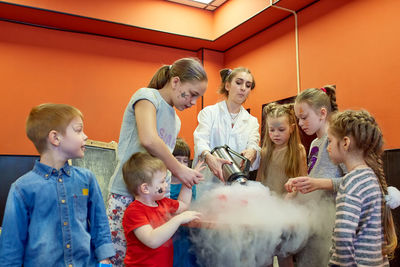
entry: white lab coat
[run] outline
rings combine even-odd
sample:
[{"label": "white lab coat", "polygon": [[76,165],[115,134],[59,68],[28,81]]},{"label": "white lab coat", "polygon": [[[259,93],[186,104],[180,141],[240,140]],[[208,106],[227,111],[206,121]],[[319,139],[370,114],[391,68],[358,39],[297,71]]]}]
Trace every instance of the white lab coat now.
[{"label": "white lab coat", "polygon": [[198,125],[194,133],[194,165],[198,160],[199,155],[205,150],[211,151],[214,147],[227,145],[232,149],[239,153],[246,149],[254,148],[257,152],[257,158],[251,166],[251,170],[257,169],[259,164],[260,150],[259,143],[260,139],[258,119],[251,115],[242,107],[240,108],[240,112],[233,128],[232,127],[232,121],[225,100],[214,105],[208,106],[199,112],[198,117]]}]

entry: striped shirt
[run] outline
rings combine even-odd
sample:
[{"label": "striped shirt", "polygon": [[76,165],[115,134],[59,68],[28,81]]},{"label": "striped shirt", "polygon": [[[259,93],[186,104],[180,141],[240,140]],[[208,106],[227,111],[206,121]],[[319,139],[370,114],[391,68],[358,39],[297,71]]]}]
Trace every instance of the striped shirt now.
[{"label": "striped shirt", "polygon": [[344,176],[340,184],[338,193],[336,199],[336,214],[335,227],[332,239],[332,246],[330,252],[330,259],[329,266],[389,266],[387,257],[382,255],[382,245],[384,241],[382,222],[382,195],[377,177],[371,168],[365,168],[361,169],[356,169]]}]

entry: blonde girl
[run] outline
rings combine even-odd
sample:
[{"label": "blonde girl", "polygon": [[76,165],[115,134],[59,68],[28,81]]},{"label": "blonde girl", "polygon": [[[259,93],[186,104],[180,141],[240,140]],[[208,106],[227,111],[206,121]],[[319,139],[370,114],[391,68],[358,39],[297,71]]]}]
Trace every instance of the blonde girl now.
[{"label": "blonde girl", "polygon": [[266,119],[265,124],[265,135],[261,150],[261,155],[260,166],[257,175],[257,180],[267,186],[273,191],[282,196],[286,192],[284,185],[290,177],[295,177],[307,175],[306,155],[304,147],[301,143],[299,133],[293,108],[293,104],[280,105],[276,103],[271,103],[264,108],[263,112]]},{"label": "blonde girl", "polygon": [[133,200],[123,180],[122,173],[122,166],[134,153],[147,151],[153,156],[161,159],[174,176],[181,180],[184,185],[190,188],[202,179],[202,174],[179,163],[172,153],[181,124],[180,120],[176,113],[174,108],[181,111],[194,105],[197,99],[203,95],[207,86],[207,76],[202,65],[198,60],[191,58],[183,58],[176,61],[171,65],[164,65],[155,73],[147,88],[142,88],[135,92],[126,107],[122,123],[118,147],[118,154],[119,162],[109,184],[109,193],[107,204],[107,214],[109,218],[112,240],[117,252],[116,257],[112,258],[113,266],[122,266],[126,249],[126,243],[122,227],[122,220],[124,211]]},{"label": "blonde girl", "polygon": [[[286,192],[284,185],[287,181],[289,177],[295,177],[307,174],[306,153],[304,148],[301,143],[299,133],[293,108],[293,104],[280,105],[276,103],[272,103],[263,108],[265,120],[265,134],[261,152],[260,166],[257,173],[257,180],[282,197]],[[293,261],[292,256],[282,257],[278,255],[279,267],[289,267],[293,266]]]},{"label": "blonde girl", "polygon": [[[334,196],[332,191],[336,192],[340,183],[340,179],[344,174],[343,168],[331,161],[327,150],[328,142],[327,138],[328,118],[332,113],[337,111],[336,96],[335,86],[325,86],[321,88],[314,88],[308,89],[302,92],[296,97],[294,109],[299,125],[307,135],[311,135],[316,134],[317,138],[312,141],[310,148],[308,159],[308,177],[300,177],[289,179],[285,186],[290,193],[294,190],[299,191],[304,194],[297,194],[296,199],[301,203],[308,205],[315,205],[311,210],[310,216],[313,218],[313,234],[308,240],[306,245],[296,256],[298,267],[318,267],[327,265],[329,258],[329,249],[331,245],[331,232],[333,228],[335,211]],[[325,189],[322,191],[314,191],[317,189]]]},{"label": "blonde girl", "polygon": [[330,253],[329,266],[389,266],[388,259],[393,253],[397,245],[397,240],[390,208],[385,201],[384,196],[388,194],[388,188],[385,177],[382,158],[383,150],[383,140],[382,133],[374,118],[366,111],[355,111],[349,110],[334,115],[329,123],[328,137],[329,143],[328,150],[332,160],[335,164],[344,163],[349,172],[341,181],[336,199],[336,215],[335,228],[332,239],[333,243]]}]

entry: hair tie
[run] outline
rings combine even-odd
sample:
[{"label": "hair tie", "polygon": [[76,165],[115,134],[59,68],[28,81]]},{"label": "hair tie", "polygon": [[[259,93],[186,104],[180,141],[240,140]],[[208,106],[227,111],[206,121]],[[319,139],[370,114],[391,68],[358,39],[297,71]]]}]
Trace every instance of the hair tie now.
[{"label": "hair tie", "polygon": [[323,91],[323,92],[327,93],[326,89],[323,87],[322,87],[319,89]]},{"label": "hair tie", "polygon": [[396,207],[400,206],[400,192],[396,187],[390,186],[387,189],[388,193],[385,197],[386,205],[393,209],[398,208]]}]

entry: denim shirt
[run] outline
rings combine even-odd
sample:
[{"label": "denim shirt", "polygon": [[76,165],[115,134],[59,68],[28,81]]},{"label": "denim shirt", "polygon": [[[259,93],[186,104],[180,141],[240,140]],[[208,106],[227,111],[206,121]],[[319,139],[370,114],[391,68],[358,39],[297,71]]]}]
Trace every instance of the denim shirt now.
[{"label": "denim shirt", "polygon": [[95,266],[99,261],[114,255],[115,251],[112,244],[108,221],[100,189],[94,175],[88,170],[82,168],[70,166],[66,163],[59,171],[36,161],[33,170],[22,176],[13,183],[9,192],[2,227],[2,232],[0,236],[0,266],[22,266],[26,267],[35,266]]}]

